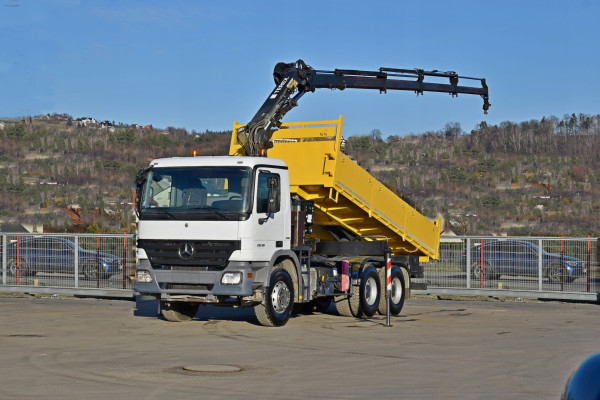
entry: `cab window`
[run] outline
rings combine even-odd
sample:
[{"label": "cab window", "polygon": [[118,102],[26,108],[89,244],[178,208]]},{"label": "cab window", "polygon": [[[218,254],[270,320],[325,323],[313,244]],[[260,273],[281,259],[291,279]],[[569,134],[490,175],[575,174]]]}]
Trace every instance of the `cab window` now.
[{"label": "cab window", "polygon": [[257,213],[268,213],[269,192],[271,189],[275,203],[275,207],[274,211],[276,212],[280,211],[280,190],[281,192],[280,183],[280,175],[264,171],[260,171],[258,176],[257,193]]}]

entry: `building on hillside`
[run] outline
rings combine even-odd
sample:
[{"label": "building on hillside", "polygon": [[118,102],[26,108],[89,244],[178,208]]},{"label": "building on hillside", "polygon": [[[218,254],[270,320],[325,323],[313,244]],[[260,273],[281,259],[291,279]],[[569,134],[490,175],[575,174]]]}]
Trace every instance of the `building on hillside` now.
[{"label": "building on hillside", "polygon": [[87,126],[92,125],[97,123],[97,122],[94,118],[90,117],[83,117],[81,118],[77,118],[75,121],[77,125],[82,126]]}]

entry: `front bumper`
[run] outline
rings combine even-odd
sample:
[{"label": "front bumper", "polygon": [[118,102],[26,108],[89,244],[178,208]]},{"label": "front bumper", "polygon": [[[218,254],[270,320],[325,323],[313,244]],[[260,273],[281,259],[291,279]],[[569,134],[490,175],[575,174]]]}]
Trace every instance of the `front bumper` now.
[{"label": "front bumper", "polygon": [[[244,262],[229,262],[226,268],[221,271],[192,271],[170,270],[154,270],[148,260],[141,260],[135,271],[147,271],[150,275],[153,281],[146,283],[136,281],[135,285],[136,291],[142,294],[154,295],[165,294],[176,296],[183,295],[202,297],[208,295],[219,296],[236,296],[243,297],[253,295],[255,273],[250,263]],[[242,278],[241,283],[234,285],[225,285],[221,283],[222,275],[227,272],[242,272]]]}]

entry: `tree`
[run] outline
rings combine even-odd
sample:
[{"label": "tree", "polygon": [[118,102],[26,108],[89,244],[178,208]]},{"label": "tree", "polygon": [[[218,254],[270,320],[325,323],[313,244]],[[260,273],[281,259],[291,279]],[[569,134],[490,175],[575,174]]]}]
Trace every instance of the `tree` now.
[{"label": "tree", "polygon": [[373,143],[379,143],[383,141],[382,138],[382,134],[380,130],[378,129],[373,129],[371,132],[370,137]]},{"label": "tree", "polygon": [[445,137],[448,139],[456,138],[460,136],[463,132],[460,123],[456,122],[450,122],[445,125],[444,132]]}]

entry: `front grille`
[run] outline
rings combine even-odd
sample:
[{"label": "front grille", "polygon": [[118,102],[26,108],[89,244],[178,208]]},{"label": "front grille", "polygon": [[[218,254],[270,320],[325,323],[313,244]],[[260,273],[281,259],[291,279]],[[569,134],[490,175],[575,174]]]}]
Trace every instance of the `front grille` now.
[{"label": "front grille", "polygon": [[[144,249],[148,257],[153,268],[167,270],[207,271],[221,270],[225,268],[233,251],[240,249],[240,241],[196,241],[174,240],[138,240],[138,247]],[[186,244],[191,245],[193,252],[185,254],[181,257],[182,250]]]},{"label": "front grille", "polygon": [[183,265],[185,266],[179,265],[156,265],[152,267],[156,270],[162,270],[183,271],[205,271],[214,270],[207,266],[191,266]]},{"label": "front grille", "polygon": [[201,284],[192,284],[172,283],[160,283],[160,288],[164,290],[175,290],[179,289],[186,290],[196,290],[209,291],[213,289],[213,285]]}]

